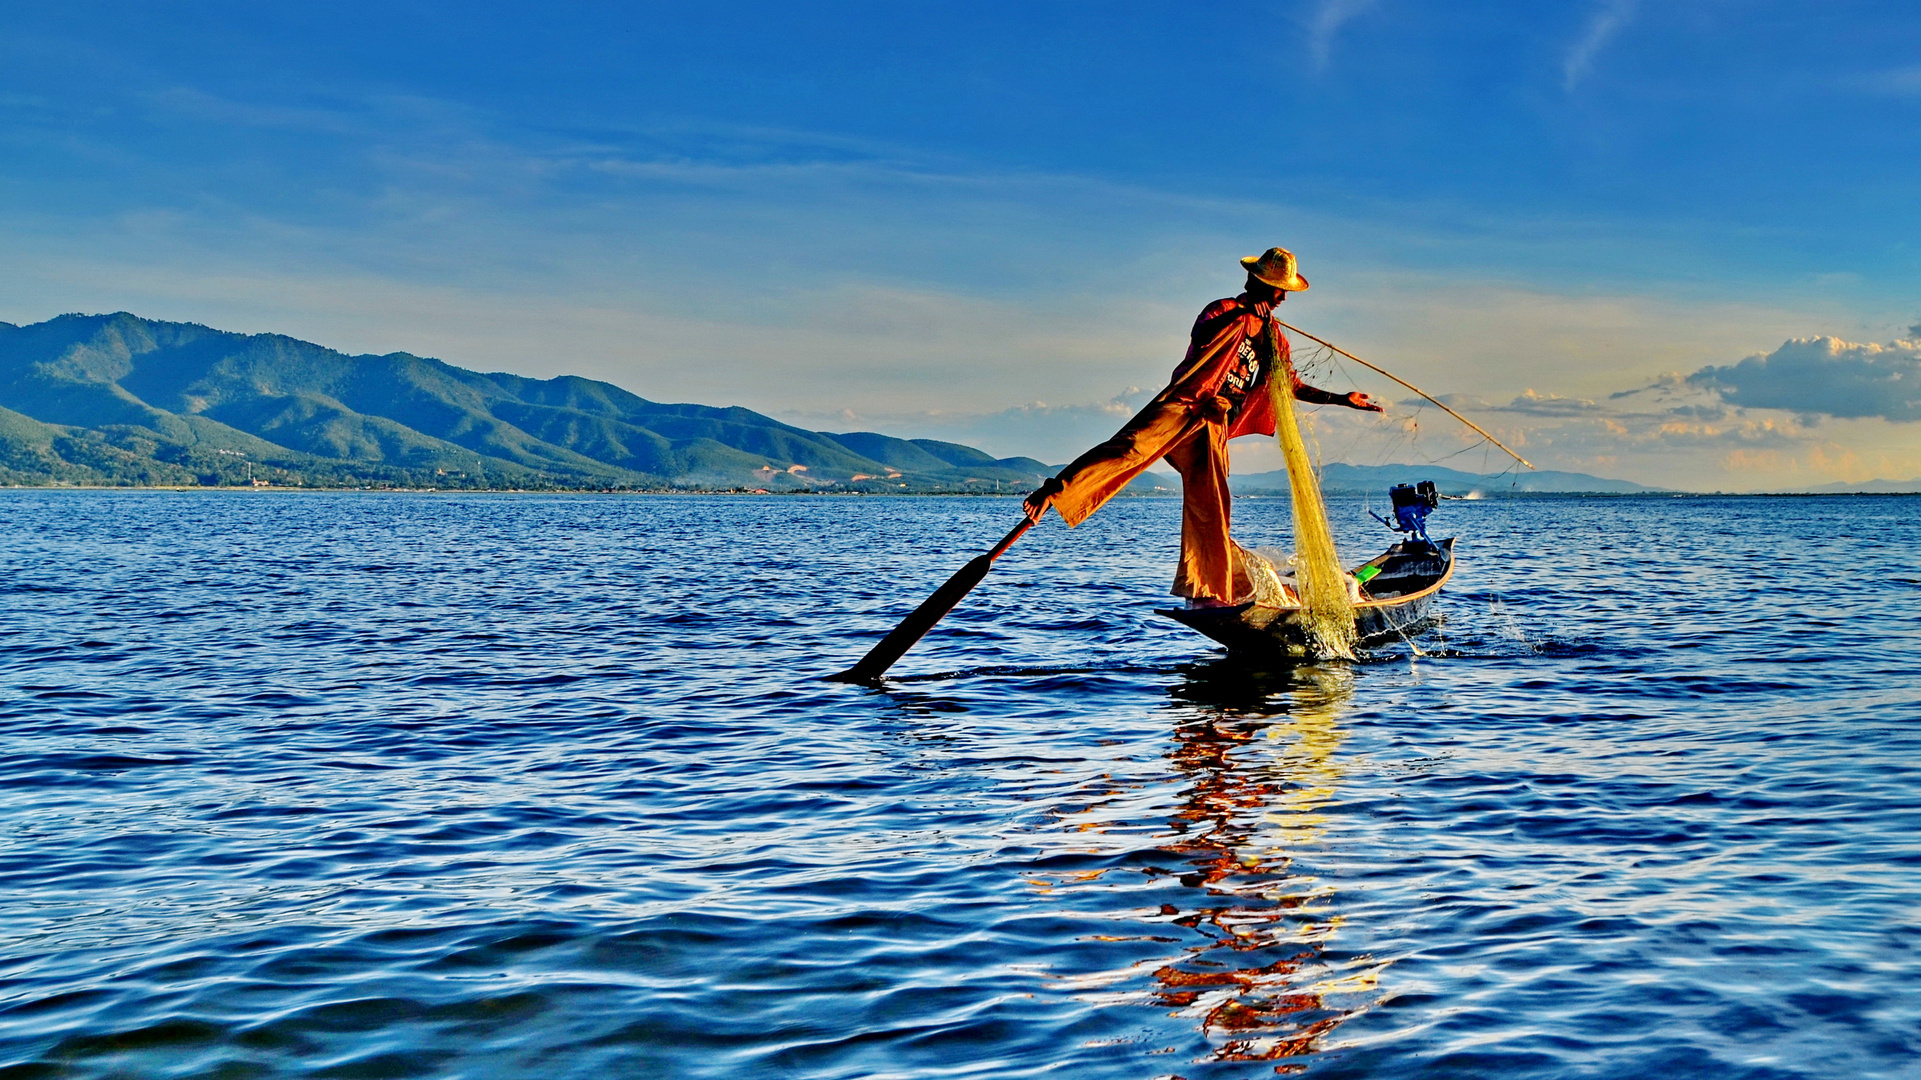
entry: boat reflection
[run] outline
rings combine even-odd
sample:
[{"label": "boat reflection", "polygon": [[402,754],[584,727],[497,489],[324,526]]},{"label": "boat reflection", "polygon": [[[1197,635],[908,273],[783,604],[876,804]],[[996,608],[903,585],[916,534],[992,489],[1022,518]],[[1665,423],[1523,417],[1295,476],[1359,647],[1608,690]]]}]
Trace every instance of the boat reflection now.
[{"label": "boat reflection", "polygon": [[1179,857],[1178,883],[1195,891],[1193,904],[1163,904],[1160,912],[1198,937],[1153,972],[1152,1003],[1197,1018],[1215,1061],[1276,1061],[1280,1073],[1304,1070],[1298,1059],[1314,1052],[1335,1028],[1374,1000],[1379,965],[1365,957],[1335,957],[1329,947],[1341,924],[1331,886],[1293,868],[1298,856],[1325,843],[1323,808],[1341,779],[1339,748],[1345,736],[1337,723],[1352,692],[1353,671],[1343,666],[1305,667],[1269,674],[1216,664],[1189,669],[1174,694],[1179,715],[1169,759],[1186,783],[1162,850]]}]

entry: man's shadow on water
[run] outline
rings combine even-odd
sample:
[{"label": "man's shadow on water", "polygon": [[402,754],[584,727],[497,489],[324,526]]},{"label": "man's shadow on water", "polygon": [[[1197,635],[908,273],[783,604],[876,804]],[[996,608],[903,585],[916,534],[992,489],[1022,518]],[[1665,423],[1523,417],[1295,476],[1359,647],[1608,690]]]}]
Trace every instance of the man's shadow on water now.
[{"label": "man's shadow on water", "polygon": [[1317,706],[1345,701],[1352,693],[1353,671],[1349,665],[1304,663],[1295,659],[1222,654],[1168,665],[1129,665],[1078,667],[993,667],[920,674],[874,682],[868,692],[886,698],[900,718],[910,720],[940,714],[968,713],[979,705],[962,695],[943,692],[942,684],[985,677],[1036,680],[1052,680],[1079,675],[1162,674],[1174,677],[1166,683],[1166,694],[1182,705],[1213,710],[1225,716],[1254,719],[1279,716],[1310,703]]},{"label": "man's shadow on water", "polygon": [[1297,703],[1296,698],[1305,687],[1323,687],[1334,671],[1323,665],[1304,664],[1284,659],[1247,658],[1233,653],[1178,665],[1173,670],[1180,680],[1170,685],[1167,692],[1178,702],[1238,716],[1268,716],[1289,712]]}]

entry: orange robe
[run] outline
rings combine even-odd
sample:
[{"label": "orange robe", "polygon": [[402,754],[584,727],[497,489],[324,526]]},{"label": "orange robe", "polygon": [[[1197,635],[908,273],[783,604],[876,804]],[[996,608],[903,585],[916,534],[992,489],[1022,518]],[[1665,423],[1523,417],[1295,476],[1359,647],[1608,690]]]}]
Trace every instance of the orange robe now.
[{"label": "orange robe", "polygon": [[[1245,295],[1214,301],[1197,317],[1189,349],[1170,383],[1114,436],[1083,454],[1057,474],[1064,488],[1051,504],[1071,528],[1084,521],[1159,458],[1165,457],[1180,473],[1183,485],[1182,545],[1172,593],[1230,601],[1250,590],[1230,536],[1232,494],[1228,490],[1228,440],[1246,434],[1273,435],[1276,421],[1268,386],[1274,367],[1285,369],[1298,397],[1314,401],[1338,400],[1338,396],[1301,385],[1291,369],[1287,339],[1271,330],[1265,317]],[[1233,389],[1237,381],[1245,388],[1239,404],[1223,418],[1210,406],[1215,397]],[[1258,367],[1250,379],[1242,343],[1253,345]]]}]

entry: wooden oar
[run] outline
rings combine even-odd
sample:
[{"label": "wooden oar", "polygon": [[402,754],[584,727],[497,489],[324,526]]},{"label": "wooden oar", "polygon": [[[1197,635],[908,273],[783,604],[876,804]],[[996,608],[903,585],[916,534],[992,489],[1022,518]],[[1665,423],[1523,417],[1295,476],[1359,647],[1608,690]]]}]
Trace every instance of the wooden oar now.
[{"label": "wooden oar", "polygon": [[874,682],[908,650],[985,577],[993,562],[1033,525],[1032,520],[1024,520],[1006,535],[992,550],[969,561],[852,667],[827,678],[832,681],[855,682]]}]

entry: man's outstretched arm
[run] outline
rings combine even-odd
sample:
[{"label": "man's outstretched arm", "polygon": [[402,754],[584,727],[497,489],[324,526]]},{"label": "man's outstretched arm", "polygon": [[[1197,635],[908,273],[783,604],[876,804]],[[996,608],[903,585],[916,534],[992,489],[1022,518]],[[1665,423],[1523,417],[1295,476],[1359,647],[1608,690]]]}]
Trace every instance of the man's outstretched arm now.
[{"label": "man's outstretched arm", "polygon": [[1384,412],[1384,408],[1372,400],[1367,394],[1357,391],[1344,394],[1339,394],[1309,386],[1297,379],[1294,383],[1294,395],[1296,399],[1316,404],[1335,404],[1366,411]]}]

